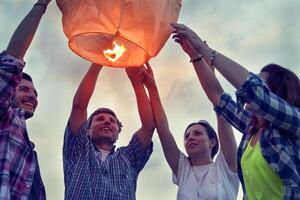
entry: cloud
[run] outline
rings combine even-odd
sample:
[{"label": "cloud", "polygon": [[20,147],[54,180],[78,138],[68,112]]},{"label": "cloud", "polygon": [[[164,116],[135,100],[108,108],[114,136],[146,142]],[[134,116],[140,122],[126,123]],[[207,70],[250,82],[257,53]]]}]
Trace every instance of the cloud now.
[{"label": "cloud", "polygon": [[[193,0],[185,0],[183,4],[180,21],[188,25],[214,48],[220,52],[235,60],[250,70],[256,72],[264,65],[271,62],[279,63],[290,68],[299,76],[300,72],[299,64],[300,42],[298,37],[300,28],[298,9],[300,5],[300,1],[296,0],[283,1],[279,0],[254,1],[218,0],[213,1]],[[61,151],[64,130],[69,116],[73,96],[90,63],[74,54],[68,47],[67,39],[62,30],[61,15],[53,0],[41,22],[40,26],[32,44],[26,56],[27,65],[25,70],[32,75],[39,94],[39,106],[34,118],[28,121],[28,125],[30,137],[36,144],[43,178],[46,185],[48,199],[63,199],[64,184],[63,180]],[[181,47],[170,39],[157,57],[151,60],[162,101],[173,133],[178,145],[184,152],[182,135],[188,123],[201,119],[206,119],[215,127],[216,123],[212,107],[200,86],[193,68],[187,55],[182,51]],[[104,68],[101,73],[97,82],[97,86],[89,107],[89,113],[101,106],[111,107],[115,111],[125,125],[117,145],[126,145],[133,134],[141,125],[137,110],[135,97],[130,83],[123,70]],[[148,200],[156,198],[168,200],[175,199],[177,187],[171,183],[171,172],[164,158],[157,135],[154,135],[154,152],[145,168],[141,173],[137,188],[137,199]],[[0,31],[0,48],[5,49],[10,37],[20,21],[32,7],[34,0],[27,1],[19,0],[0,0],[0,19],[3,27]],[[234,96],[234,89],[218,74],[218,75],[225,90]],[[238,142],[241,134],[237,134]]]}]

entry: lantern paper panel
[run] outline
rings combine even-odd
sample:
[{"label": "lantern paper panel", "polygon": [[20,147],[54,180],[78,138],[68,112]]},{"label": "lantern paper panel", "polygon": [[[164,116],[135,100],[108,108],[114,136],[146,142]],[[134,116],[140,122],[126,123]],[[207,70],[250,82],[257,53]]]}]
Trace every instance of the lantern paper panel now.
[{"label": "lantern paper panel", "polygon": [[[133,67],[142,65],[152,57],[156,56],[164,45],[169,37],[172,31],[170,24],[177,21],[181,6],[181,0],[56,0],[57,4],[61,11],[63,16],[62,20],[64,32],[69,40],[69,47],[78,55],[90,61],[107,66],[118,67]],[[123,53],[120,55],[117,53]]]}]

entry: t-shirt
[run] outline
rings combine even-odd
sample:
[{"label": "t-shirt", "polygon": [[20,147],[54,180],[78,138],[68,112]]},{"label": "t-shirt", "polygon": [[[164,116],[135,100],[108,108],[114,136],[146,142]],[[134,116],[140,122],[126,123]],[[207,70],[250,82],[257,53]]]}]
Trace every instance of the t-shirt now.
[{"label": "t-shirt", "polygon": [[173,183],[178,185],[177,200],[231,200],[236,199],[239,187],[239,181],[238,174],[231,171],[228,166],[221,150],[217,157],[215,162],[207,165],[199,166],[192,166],[190,162],[188,157],[181,152],[180,153],[179,163],[178,168],[178,178],[173,173]]},{"label": "t-shirt", "polygon": [[101,153],[100,158],[102,162],[106,159],[110,152],[105,150],[99,149],[99,150]]}]

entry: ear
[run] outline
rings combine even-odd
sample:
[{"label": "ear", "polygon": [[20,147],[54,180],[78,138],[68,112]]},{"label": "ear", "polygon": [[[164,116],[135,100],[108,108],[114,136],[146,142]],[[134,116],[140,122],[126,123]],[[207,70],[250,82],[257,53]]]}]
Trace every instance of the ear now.
[{"label": "ear", "polygon": [[215,138],[211,139],[210,138],[210,142],[209,147],[212,148],[217,144],[217,142]]}]

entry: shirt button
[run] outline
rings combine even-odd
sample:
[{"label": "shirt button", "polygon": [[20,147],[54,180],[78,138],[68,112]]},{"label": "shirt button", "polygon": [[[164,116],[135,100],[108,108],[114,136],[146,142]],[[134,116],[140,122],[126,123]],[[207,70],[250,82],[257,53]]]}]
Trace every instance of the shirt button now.
[{"label": "shirt button", "polygon": [[29,184],[26,184],[26,187],[29,188]]}]

